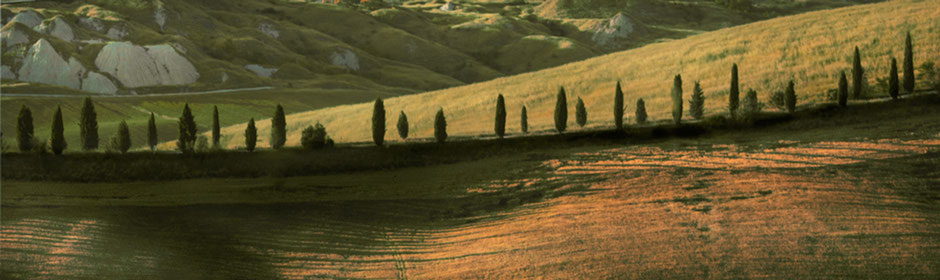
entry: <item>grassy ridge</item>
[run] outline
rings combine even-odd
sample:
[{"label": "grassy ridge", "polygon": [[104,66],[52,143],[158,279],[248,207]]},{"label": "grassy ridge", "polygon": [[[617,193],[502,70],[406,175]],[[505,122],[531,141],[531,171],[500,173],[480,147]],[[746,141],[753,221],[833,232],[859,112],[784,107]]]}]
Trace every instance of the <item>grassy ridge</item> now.
[{"label": "grassy ridge", "polygon": [[[449,135],[492,134],[492,119],[495,97],[499,92],[506,96],[508,115],[508,132],[515,133],[519,130],[518,112],[524,103],[528,106],[530,128],[537,130],[550,128],[557,86],[565,86],[571,99],[584,98],[589,114],[589,125],[609,125],[613,90],[616,81],[622,79],[630,117],[636,98],[644,98],[651,119],[668,119],[670,78],[678,72],[689,82],[699,80],[706,93],[705,114],[714,114],[726,111],[726,93],[732,63],[739,63],[742,91],[752,87],[759,92],[760,100],[767,101],[772,90],[783,89],[784,82],[795,79],[799,105],[805,105],[825,102],[825,91],[835,87],[839,71],[850,69],[852,49],[856,45],[861,48],[863,66],[867,69],[869,83],[873,84],[876,78],[886,76],[891,56],[902,57],[904,33],[910,30],[914,35],[915,64],[940,60],[940,1],[893,1],[886,3],[863,5],[786,17],[715,31],[679,40],[655,44],[544,70],[460,87],[389,99],[385,102],[388,120],[395,121],[400,110],[408,113],[414,137],[430,137],[433,132],[433,114],[442,107],[447,115]],[[288,115],[288,145],[299,145],[301,127],[319,121],[324,123],[331,136],[339,142],[367,141],[370,136],[369,122],[372,104],[363,103]],[[244,124],[223,128],[223,133],[234,140],[224,144],[231,148],[243,146],[236,135],[242,135]],[[269,120],[257,123],[262,144],[266,143]],[[386,140],[398,140],[394,130],[387,130]],[[686,98],[692,93],[689,89],[685,94]]]}]

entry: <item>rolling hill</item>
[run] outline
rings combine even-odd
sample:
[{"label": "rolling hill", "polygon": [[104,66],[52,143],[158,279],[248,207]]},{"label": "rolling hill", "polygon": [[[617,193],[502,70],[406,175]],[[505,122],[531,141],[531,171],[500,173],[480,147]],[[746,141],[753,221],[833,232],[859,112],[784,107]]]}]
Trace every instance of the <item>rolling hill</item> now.
[{"label": "rolling hill", "polygon": [[[706,96],[706,115],[725,112],[731,64],[739,64],[742,91],[753,87],[765,102],[773,90],[782,90],[783,84],[791,79],[795,81],[799,105],[827,102],[826,91],[836,86],[838,72],[849,70],[853,46],[860,47],[869,84],[877,78],[886,76],[890,57],[902,57],[904,34],[910,31],[914,37],[915,64],[940,60],[940,3],[933,1],[893,1],[884,3],[856,6],[784,17],[720,30],[673,41],[658,43],[544,70],[448,89],[392,98],[385,100],[388,123],[393,124],[401,110],[408,114],[413,137],[432,137],[433,114],[441,107],[446,112],[449,135],[479,135],[492,133],[492,117],[496,94],[503,94],[506,98],[509,123],[507,129],[511,134],[519,132],[518,113],[523,104],[528,107],[530,128],[544,131],[551,127],[556,94],[559,86],[564,86],[569,95],[567,100],[584,99],[589,113],[589,126],[609,125],[615,81],[622,81],[628,107],[626,116],[632,116],[635,100],[642,98],[652,119],[665,119],[669,108],[669,92],[673,75],[681,73],[686,83],[686,99],[691,93],[691,81],[700,81]],[[318,121],[324,124],[331,136],[339,142],[357,142],[370,140],[371,103],[361,103],[292,114],[288,115],[288,145],[299,145],[300,129]],[[223,128],[227,148],[241,147],[244,124]],[[270,121],[260,121],[258,125],[262,145],[266,145]],[[388,129],[385,139],[395,141],[400,140],[393,129]],[[574,112],[574,102],[569,102],[569,112]],[[573,118],[569,118],[569,127],[574,127]]]}]

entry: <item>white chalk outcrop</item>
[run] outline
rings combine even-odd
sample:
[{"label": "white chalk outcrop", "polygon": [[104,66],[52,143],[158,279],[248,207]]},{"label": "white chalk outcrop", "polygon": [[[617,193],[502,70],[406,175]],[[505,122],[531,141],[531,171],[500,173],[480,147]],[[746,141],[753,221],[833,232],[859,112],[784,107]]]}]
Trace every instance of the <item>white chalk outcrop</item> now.
[{"label": "white chalk outcrop", "polygon": [[450,1],[449,1],[443,5],[439,8],[439,10],[444,11],[454,11],[458,8],[456,4]]},{"label": "white chalk outcrop", "polygon": [[0,42],[2,42],[2,46],[7,48],[21,44],[26,44],[30,42],[29,36],[27,32],[20,27],[22,25],[13,24],[9,24],[3,28],[2,32],[0,32]]},{"label": "white chalk outcrop", "polygon": [[103,94],[108,94],[112,95],[117,93],[117,86],[109,79],[105,76],[99,73],[95,72],[89,72],[87,76],[82,80],[81,86],[81,90],[88,92]]},{"label": "white chalk outcrop", "polygon": [[591,39],[600,46],[610,48],[619,46],[621,40],[628,38],[630,34],[632,34],[634,30],[634,26],[630,19],[622,13],[618,13],[604,23],[597,27]]},{"label": "white chalk outcrop", "polygon": [[33,10],[23,10],[15,16],[9,21],[14,22],[18,22],[25,25],[30,28],[34,28],[42,23],[43,17],[39,14]]},{"label": "white chalk outcrop", "polygon": [[70,42],[74,40],[74,35],[73,31],[71,27],[62,17],[56,16],[51,20],[45,21],[34,29],[38,32],[51,35],[60,39]]},{"label": "white chalk outcrop", "polygon": [[166,14],[166,10],[161,6],[156,9],[154,13],[154,19],[156,24],[160,27],[161,31],[165,31],[166,18],[167,18]]},{"label": "white chalk outcrop", "polygon": [[358,71],[360,68],[359,59],[357,55],[348,49],[341,49],[331,54],[330,60],[333,65],[340,66],[351,70]]},{"label": "white chalk outcrop", "polygon": [[1,66],[0,67],[0,78],[4,79],[15,80],[17,79],[17,76],[12,70],[9,66],[3,65]]},{"label": "white chalk outcrop", "polygon": [[79,19],[79,25],[89,30],[100,32],[104,31],[104,25],[100,19],[92,17],[82,17],[80,18]]},{"label": "white chalk outcrop", "polygon": [[263,33],[264,33],[273,38],[278,39],[280,34],[280,33],[273,24],[269,23],[260,23],[257,29]]},{"label": "white chalk outcrop", "polygon": [[266,68],[260,65],[254,64],[250,64],[243,67],[246,69],[253,72],[254,73],[259,76],[267,78],[273,77],[271,76],[279,70],[276,68]]},{"label": "white chalk outcrop", "polygon": [[110,38],[115,40],[119,40],[122,39],[128,35],[128,32],[126,26],[122,23],[118,23],[113,26],[107,31],[106,36]]},{"label": "white chalk outcrop", "polygon": [[31,46],[27,53],[22,66],[19,70],[19,80],[24,81],[57,85],[77,89],[81,89],[81,79],[86,70],[74,57],[67,62],[60,56],[54,48],[51,43],[44,39],[39,39],[36,43]]},{"label": "white chalk outcrop", "polygon": [[128,42],[110,42],[100,51],[95,61],[97,68],[102,71],[108,73],[128,88],[132,88],[165,85],[181,85],[196,82],[200,76],[193,64],[174,50],[172,46],[166,45],[158,45],[142,47]]}]

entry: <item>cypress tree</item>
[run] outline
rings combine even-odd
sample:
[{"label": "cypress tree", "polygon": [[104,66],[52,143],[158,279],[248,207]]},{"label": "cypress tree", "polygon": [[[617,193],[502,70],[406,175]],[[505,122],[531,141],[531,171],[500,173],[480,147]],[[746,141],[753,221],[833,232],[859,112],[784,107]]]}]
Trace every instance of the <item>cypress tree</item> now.
[{"label": "cypress tree", "polygon": [[245,140],[246,148],[250,153],[255,149],[257,141],[257,130],[255,124],[254,118],[251,118],[247,125],[244,135],[245,135]]},{"label": "cypress tree", "polygon": [[406,114],[402,111],[401,110],[400,115],[397,124],[397,128],[399,135],[402,139],[407,139],[409,131],[409,125]]},{"label": "cypress tree", "polygon": [[638,124],[642,124],[646,123],[647,119],[647,114],[645,108],[645,104],[644,100],[641,98],[637,100],[636,105],[635,117]]},{"label": "cypress tree", "polygon": [[436,139],[438,143],[444,143],[448,136],[446,130],[446,125],[447,127],[446,121],[442,107],[437,113],[435,117],[434,130],[435,139]]},{"label": "cypress tree", "polygon": [[506,111],[504,98],[502,94],[498,94],[496,105],[495,119],[494,130],[496,134],[500,139],[504,137],[505,133],[506,121],[507,113]]},{"label": "cypress tree", "polygon": [[700,84],[697,80],[694,84],[693,93],[689,102],[690,106],[689,110],[691,115],[694,119],[699,120],[704,117],[704,93],[700,86]]},{"label": "cypress tree", "polygon": [[728,106],[730,114],[732,119],[734,119],[737,110],[739,106],[739,91],[738,72],[738,68],[737,64],[733,64],[731,81],[729,95],[729,101]]},{"label": "cypress tree", "polygon": [[213,114],[212,137],[212,147],[215,149],[219,148],[220,136],[220,127],[219,114],[217,106],[214,106],[213,110]]},{"label": "cypress tree", "polygon": [[558,133],[561,133],[565,131],[567,123],[568,113],[567,108],[566,93],[563,87],[560,87],[557,97],[555,112],[554,116],[555,126]]},{"label": "cypress tree", "polygon": [[616,85],[614,101],[614,106],[613,110],[615,125],[618,131],[623,130],[623,119],[625,107],[624,104],[623,93],[621,87],[620,81],[618,81]]},{"label": "cypress tree", "polygon": [[54,114],[51,130],[51,135],[50,142],[51,148],[54,154],[59,155],[67,148],[67,144],[64,135],[64,128],[62,116],[61,107],[58,107]]},{"label": "cypress tree", "polygon": [[99,139],[97,117],[96,111],[93,103],[90,97],[85,97],[83,101],[83,106],[82,106],[79,124],[82,149],[86,151],[98,149],[99,144]]},{"label": "cypress tree", "polygon": [[384,142],[384,138],[386,130],[386,125],[384,103],[380,97],[375,100],[372,121],[372,134],[374,142],[377,146],[382,146]]},{"label": "cypress tree", "polygon": [[787,87],[785,91],[785,106],[787,110],[789,113],[793,113],[795,111],[796,101],[797,101],[794,87],[795,85],[793,80],[790,80]]},{"label": "cypress tree", "polygon": [[22,105],[18,115],[17,122],[17,135],[18,147],[21,152],[27,152],[33,149],[34,140],[33,142],[34,135],[34,130],[32,114],[30,109],[24,105]]},{"label": "cypress tree", "polygon": [[184,107],[183,113],[178,122],[179,135],[178,138],[177,145],[180,151],[187,153],[192,152],[194,148],[196,139],[197,129],[194,117],[187,103]]},{"label": "cypress tree", "polygon": [[910,94],[914,92],[915,85],[914,68],[913,56],[912,45],[912,40],[910,32],[908,32],[906,38],[905,42],[905,46],[903,66],[903,73],[904,75],[903,86],[906,92]]},{"label": "cypress tree", "polygon": [[898,75],[897,62],[895,58],[891,58],[891,64],[889,82],[889,94],[893,100],[897,100],[899,97],[899,79]]},{"label": "cypress tree", "polygon": [[155,117],[153,113],[151,111],[151,115],[150,118],[148,122],[148,146],[150,147],[151,151],[155,151],[155,148],[158,142],[157,130],[155,122]]},{"label": "cypress tree", "polygon": [[276,110],[271,122],[271,135],[270,144],[273,149],[279,149],[285,145],[286,139],[286,120],[284,111],[282,106],[279,103],[276,107]]},{"label": "cypress tree", "polygon": [[576,120],[577,124],[581,127],[584,127],[587,121],[587,112],[584,104],[582,99],[579,96],[578,99],[576,106]]},{"label": "cypress tree", "polygon": [[858,100],[861,96],[863,89],[863,81],[864,70],[862,66],[860,60],[860,56],[859,49],[856,45],[854,53],[852,74],[853,76],[853,98]]},{"label": "cypress tree", "polygon": [[845,74],[844,71],[840,73],[838,100],[840,106],[845,107],[847,106],[848,92],[848,88],[847,90],[848,84],[847,79]]},{"label": "cypress tree", "polygon": [[677,74],[674,78],[674,85],[672,89],[671,96],[673,103],[673,117],[675,124],[680,124],[682,115],[683,106],[682,97],[682,84],[681,75]]},{"label": "cypress tree", "polygon": [[131,145],[131,138],[128,126],[126,122],[122,120],[118,127],[118,147],[117,147],[122,154],[126,153],[130,149]]},{"label": "cypress tree", "polygon": [[521,130],[524,134],[528,132],[527,110],[527,109],[525,105],[524,105],[521,110],[520,125]]}]

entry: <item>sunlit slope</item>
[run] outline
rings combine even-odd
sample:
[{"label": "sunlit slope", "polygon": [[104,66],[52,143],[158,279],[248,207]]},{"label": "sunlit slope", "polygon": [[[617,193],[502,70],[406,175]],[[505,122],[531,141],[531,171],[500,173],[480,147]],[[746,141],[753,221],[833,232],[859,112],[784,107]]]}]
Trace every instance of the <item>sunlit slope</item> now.
[{"label": "sunlit slope", "polygon": [[[780,89],[791,78],[795,80],[799,104],[825,102],[825,90],[836,87],[839,71],[850,71],[853,46],[859,46],[869,82],[873,84],[876,78],[886,76],[891,56],[902,58],[904,34],[909,31],[914,35],[915,65],[940,59],[940,1],[894,1],[885,3],[857,6],[780,18],[716,31],[670,42],[659,43],[545,70],[449,89],[385,100],[388,124],[386,139],[399,140],[393,126],[400,111],[405,111],[410,119],[412,137],[429,137],[433,134],[432,117],[439,107],[446,112],[449,135],[471,135],[492,133],[495,96],[500,93],[505,95],[509,113],[507,130],[511,133],[519,132],[519,112],[523,104],[528,105],[529,123],[533,130],[543,130],[552,127],[555,96],[560,85],[568,91],[569,111],[573,113],[576,97],[584,98],[589,114],[589,124],[610,123],[615,82],[621,79],[626,94],[627,116],[632,120],[636,99],[644,98],[651,120],[669,118],[669,92],[674,74],[682,73],[686,100],[691,93],[692,81],[699,80],[706,93],[706,115],[725,112],[731,64],[739,63],[742,92],[753,87],[765,103],[772,90]],[[298,145],[301,128],[318,121],[324,123],[332,137],[340,142],[367,141],[371,139],[370,127],[372,103],[365,103],[288,115],[288,145]],[[259,124],[262,145],[267,143],[269,121],[265,120]],[[242,135],[244,124],[223,129],[227,135]],[[238,147],[243,145],[240,137],[230,137],[227,146]],[[574,127],[574,117],[570,116],[568,127]]]}]

